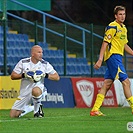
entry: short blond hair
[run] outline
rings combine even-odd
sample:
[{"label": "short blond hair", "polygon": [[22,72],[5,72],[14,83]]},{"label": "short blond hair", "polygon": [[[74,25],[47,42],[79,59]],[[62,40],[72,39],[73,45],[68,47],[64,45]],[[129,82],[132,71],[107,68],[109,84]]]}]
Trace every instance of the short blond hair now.
[{"label": "short blond hair", "polygon": [[124,10],[126,11],[126,8],[123,6],[116,6],[114,9],[114,15],[115,15],[119,12],[117,11]]}]

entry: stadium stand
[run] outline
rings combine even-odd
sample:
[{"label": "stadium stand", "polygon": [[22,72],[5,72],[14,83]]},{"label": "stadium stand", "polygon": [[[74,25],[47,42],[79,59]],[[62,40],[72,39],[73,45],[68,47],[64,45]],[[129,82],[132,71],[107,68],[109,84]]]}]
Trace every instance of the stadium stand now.
[{"label": "stadium stand", "polygon": [[[16,63],[21,59],[29,56],[31,47],[34,45],[34,42],[30,42],[29,39],[28,35],[24,34],[16,34],[7,32],[7,66],[9,67],[8,72],[10,74]],[[67,56],[66,61],[67,62],[66,67],[66,72],[67,76],[90,76],[91,71],[90,67],[86,58],[71,58]],[[44,56],[43,57],[53,65],[60,75],[64,76],[64,51],[62,50],[52,50],[48,48],[48,43],[38,42],[38,46],[39,45],[43,48],[44,52]],[[0,69],[0,75],[3,75],[3,35],[2,26],[0,26]],[[103,67],[97,71],[94,70],[95,75],[103,75],[105,71],[104,67]]]},{"label": "stadium stand", "polygon": [[[13,68],[17,62],[21,59],[29,56],[31,47],[34,45],[34,42],[30,42],[29,39],[28,35],[24,34],[16,34],[7,32],[7,57],[8,73],[10,74]],[[91,75],[91,71],[90,64],[88,64],[88,62],[86,58],[77,58],[73,57],[69,58],[67,54],[66,63],[66,72],[67,76],[89,76]],[[44,52],[44,56],[43,57],[52,64],[59,73],[59,74],[63,76],[64,74],[64,51],[59,49],[55,50],[50,50],[47,43],[39,42],[38,41],[38,45],[39,45],[43,48]],[[3,75],[3,66],[4,58],[3,53],[4,55],[3,46],[3,33],[2,26],[0,26],[0,75]],[[128,75],[131,76],[133,75],[132,64],[133,66],[133,60],[132,56],[127,55],[126,58],[127,61],[126,66]],[[103,76],[105,72],[106,68],[106,66],[102,66],[101,68],[97,70],[93,69],[93,74],[95,77],[98,76]]]}]

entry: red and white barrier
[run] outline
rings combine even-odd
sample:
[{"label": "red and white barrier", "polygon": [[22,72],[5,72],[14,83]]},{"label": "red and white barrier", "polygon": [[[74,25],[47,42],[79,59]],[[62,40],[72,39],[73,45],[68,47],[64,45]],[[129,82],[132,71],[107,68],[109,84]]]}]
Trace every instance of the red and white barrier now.
[{"label": "red and white barrier", "polygon": [[[73,87],[74,95],[75,97],[76,107],[92,107],[94,104],[96,97],[98,93],[98,92],[102,86],[103,84],[103,80],[105,79],[101,78],[71,78]],[[118,105],[116,95],[115,89],[113,84],[111,88],[108,92],[104,100],[103,105],[103,106],[110,107],[117,107]]]}]

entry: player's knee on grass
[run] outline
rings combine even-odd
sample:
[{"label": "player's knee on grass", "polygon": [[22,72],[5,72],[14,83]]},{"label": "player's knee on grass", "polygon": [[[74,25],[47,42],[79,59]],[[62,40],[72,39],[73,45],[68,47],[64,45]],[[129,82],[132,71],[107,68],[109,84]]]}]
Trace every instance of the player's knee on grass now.
[{"label": "player's knee on grass", "polygon": [[15,110],[12,109],[10,112],[10,117],[13,118],[18,118],[21,113],[21,111]]}]

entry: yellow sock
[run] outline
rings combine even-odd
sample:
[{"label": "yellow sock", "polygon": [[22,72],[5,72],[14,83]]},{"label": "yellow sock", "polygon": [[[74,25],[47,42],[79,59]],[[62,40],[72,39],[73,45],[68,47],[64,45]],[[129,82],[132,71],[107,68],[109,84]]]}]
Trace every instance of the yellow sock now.
[{"label": "yellow sock", "polygon": [[132,96],[127,99],[127,100],[132,110],[133,113],[133,96]]},{"label": "yellow sock", "polygon": [[92,109],[92,111],[96,110],[100,110],[99,109],[101,106],[103,102],[105,96],[102,94],[98,94],[94,105]]}]

